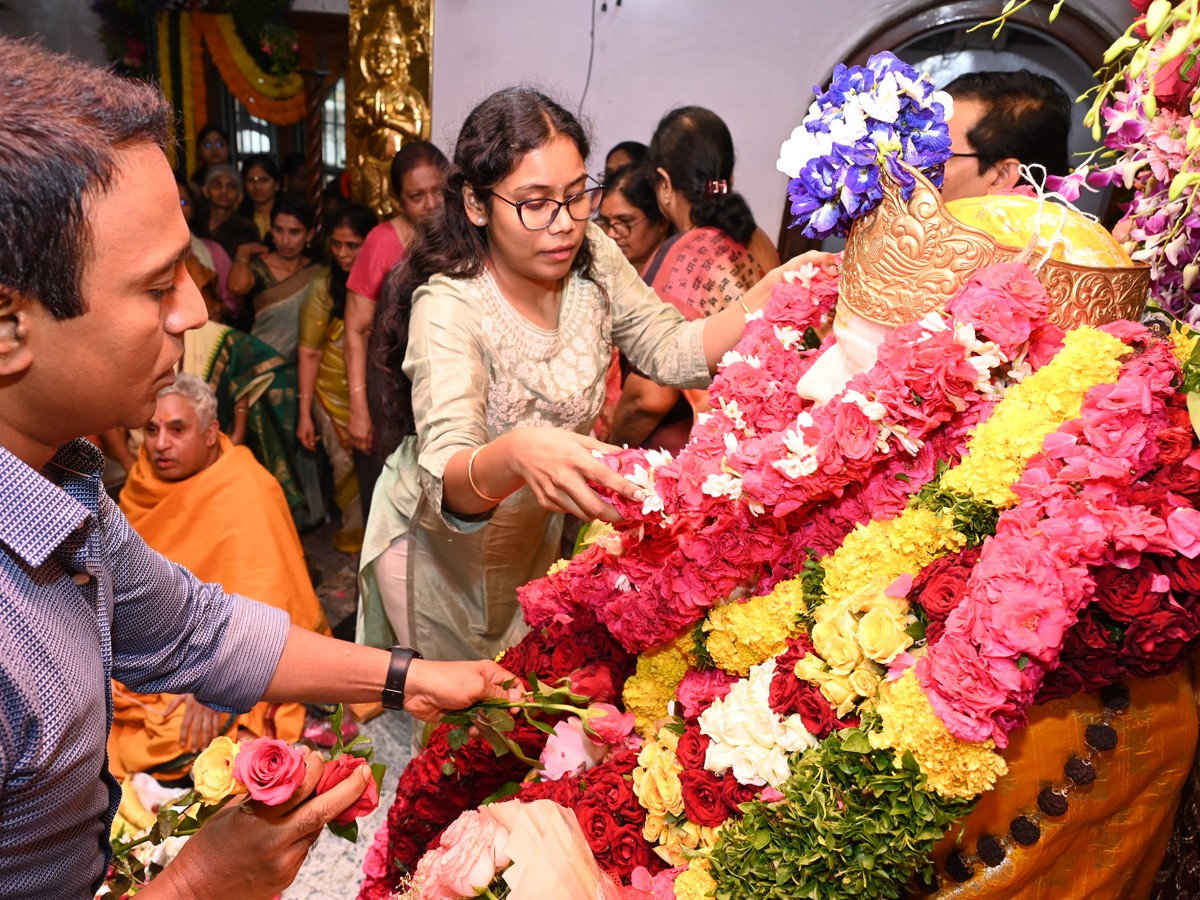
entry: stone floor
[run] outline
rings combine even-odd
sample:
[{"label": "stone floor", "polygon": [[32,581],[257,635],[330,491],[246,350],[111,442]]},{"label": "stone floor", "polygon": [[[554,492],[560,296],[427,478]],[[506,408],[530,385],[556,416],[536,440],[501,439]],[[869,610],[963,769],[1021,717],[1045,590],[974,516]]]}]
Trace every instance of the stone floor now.
[{"label": "stone floor", "polygon": [[[282,896],[286,900],[341,900],[355,897],[362,878],[362,863],[376,832],[385,823],[387,810],[395,793],[397,780],[410,756],[412,719],[404,713],[388,711],[362,725],[362,732],[371,738],[376,749],[375,760],[388,766],[382,789],[380,807],[370,816],[359,820],[360,835],[357,844],[351,844],[327,831],[318,840],[294,883]],[[357,570],[357,558],[337,551],[332,545],[334,526],[328,525],[301,537],[317,592],[331,624],[339,635],[353,639],[353,614],[356,607],[355,574]]]}]

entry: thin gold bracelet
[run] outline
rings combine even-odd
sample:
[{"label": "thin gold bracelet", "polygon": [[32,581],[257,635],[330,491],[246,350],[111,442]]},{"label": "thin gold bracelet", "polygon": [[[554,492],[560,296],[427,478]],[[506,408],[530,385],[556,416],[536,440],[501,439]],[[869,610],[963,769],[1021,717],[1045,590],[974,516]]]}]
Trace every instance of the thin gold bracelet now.
[{"label": "thin gold bracelet", "polygon": [[477,486],[473,477],[473,465],[476,455],[487,445],[481,445],[473,450],[469,456],[467,469],[468,479],[471,488],[480,498],[492,503],[498,503],[502,502],[503,498],[495,498],[488,495],[481,491]]},{"label": "thin gold bracelet", "polygon": [[738,301],[742,308],[746,317],[749,318],[752,314],[745,301],[743,297],[739,296]]}]

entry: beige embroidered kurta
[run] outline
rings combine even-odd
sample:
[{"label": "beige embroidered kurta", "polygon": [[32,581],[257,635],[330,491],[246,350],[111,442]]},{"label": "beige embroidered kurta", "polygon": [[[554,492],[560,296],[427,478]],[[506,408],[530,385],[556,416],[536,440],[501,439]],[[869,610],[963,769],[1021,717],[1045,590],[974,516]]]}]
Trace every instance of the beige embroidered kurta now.
[{"label": "beige embroidered kurta", "polygon": [[394,453],[376,490],[363,558],[364,594],[359,639],[382,646],[390,640],[369,566],[394,539],[408,536],[407,619],[413,645],[429,658],[457,659],[491,657],[517,641],[525,630],[516,596],[517,587],[543,574],[558,557],[563,516],[541,509],[529,487],[520,488],[489,514],[467,521],[442,508],[442,477],[447,463],[459,450],[475,448],[519,426],[556,427],[584,434],[591,428],[604,400],[604,378],[614,344],[655,381],[684,388],[705,386],[710,379],[702,341],[703,321],[687,322],[673,307],[658,300],[611,240],[589,225],[595,281],[574,272],[564,286],[557,329],[547,331],[532,324],[506,302],[488,273],[466,281],[436,276],[415,292],[405,370],[411,379],[417,435]]}]

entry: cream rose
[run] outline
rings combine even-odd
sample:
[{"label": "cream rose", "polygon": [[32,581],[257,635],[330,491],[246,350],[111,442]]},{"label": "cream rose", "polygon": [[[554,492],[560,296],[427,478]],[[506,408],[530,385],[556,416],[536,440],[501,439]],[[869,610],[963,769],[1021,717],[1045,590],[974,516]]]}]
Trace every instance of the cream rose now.
[{"label": "cream rose", "polygon": [[231,795],[246,792],[247,788],[234,777],[234,763],[240,749],[240,744],[225,736],[218,736],[196,758],[192,767],[191,774],[196,791],[206,804],[215,804]]},{"label": "cream rose", "polygon": [[905,631],[905,619],[887,605],[877,603],[859,620],[858,641],[865,656],[882,665],[888,665],[913,644],[913,640]]}]

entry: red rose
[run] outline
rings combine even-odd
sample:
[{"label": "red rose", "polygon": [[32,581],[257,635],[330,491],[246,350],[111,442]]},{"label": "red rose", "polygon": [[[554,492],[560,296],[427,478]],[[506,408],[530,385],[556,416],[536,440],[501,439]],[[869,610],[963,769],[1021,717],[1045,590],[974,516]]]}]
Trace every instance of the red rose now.
[{"label": "red rose", "polygon": [[814,684],[793,678],[800,684],[795,700],[795,711],[799,713],[806,729],[818,739],[823,739],[831,733],[837,723],[837,719],[831,706],[818,687]]},{"label": "red rose", "polygon": [[643,824],[645,820],[645,810],[638,801],[632,787],[631,779],[619,771],[610,769],[606,765],[602,765],[585,774],[586,793],[596,798],[597,803],[608,810],[624,824]]},{"label": "red rose", "polygon": [[554,644],[549,660],[548,673],[552,678],[562,677],[588,662],[581,646],[574,640],[569,637]]},{"label": "red rose", "polygon": [[456,804],[448,802],[435,790],[420,795],[413,799],[412,806],[413,817],[426,822],[447,824],[464,810]]},{"label": "red rose", "polygon": [[586,839],[593,852],[599,854],[609,848],[613,837],[619,826],[614,816],[597,802],[597,798],[585,795],[573,809]]},{"label": "red rose", "polygon": [[1191,606],[1196,595],[1200,595],[1200,558],[1192,560],[1183,557],[1179,557],[1172,560],[1172,570],[1170,574],[1173,588],[1178,595],[1189,595],[1178,597],[1184,606]]},{"label": "red rose", "polygon": [[914,583],[910,597],[924,609],[930,621],[944,622],[948,615],[962,600],[971,570],[979,559],[981,549],[977,547],[959,554],[950,555],[937,560],[926,567]]},{"label": "red rose", "polygon": [[640,826],[626,825],[618,828],[612,837],[607,853],[603,855],[598,854],[597,859],[608,873],[623,881],[627,881],[634,870],[640,866],[651,868],[657,858],[648,842],[642,837]]},{"label": "red rose", "polygon": [[1160,573],[1152,567],[1144,565],[1136,570],[1119,569],[1111,566],[1097,567],[1092,571],[1095,581],[1095,601],[1101,610],[1119,622],[1129,622],[1149,614],[1164,604],[1164,593],[1152,591],[1152,578]]},{"label": "red rose", "polygon": [[1167,606],[1131,623],[1125,633],[1120,658],[1131,674],[1141,677],[1152,677],[1172,671],[1183,661],[1182,654],[1184,647],[1200,633],[1200,621],[1193,613],[1178,606]]},{"label": "red rose", "polygon": [[715,827],[725,822],[731,816],[731,810],[725,800],[721,782],[714,774],[702,769],[684,770],[680,775],[683,801],[687,818],[698,825]]},{"label": "red rose", "polygon": [[571,692],[590,698],[593,702],[613,702],[618,693],[614,683],[613,673],[608,665],[586,665],[570,673]]},{"label": "red rose", "polygon": [[710,742],[709,738],[701,733],[696,725],[686,727],[683,733],[679,738],[676,749],[676,756],[684,770],[703,769],[707,750]]},{"label": "red rose", "polygon": [[732,774],[728,774],[720,779],[722,796],[732,815],[736,814],[740,805],[754,800],[757,796],[760,789],[754,786],[740,784]]},{"label": "red rose", "polygon": [[428,844],[419,844],[406,833],[398,833],[392,828],[389,835],[390,845],[389,849],[391,858],[396,862],[389,864],[389,870],[393,871],[400,870],[395,874],[402,874],[414,868],[420,858],[428,848]]},{"label": "red rose", "polygon": [[[369,764],[366,759],[343,754],[326,763],[316,789],[316,795],[322,794],[343,781],[358,769]],[[373,776],[368,781],[362,793],[356,801],[335,817],[332,821],[337,823],[348,824],[360,816],[369,814],[378,806],[379,800],[378,786]]]},{"label": "red rose", "polygon": [[1124,666],[1117,661],[1118,648],[1109,629],[1098,621],[1089,610],[1068,633],[1065,639],[1059,667],[1048,672],[1037,694],[1035,702],[1039,704],[1078,693],[1093,690],[1121,679],[1127,674]]}]

